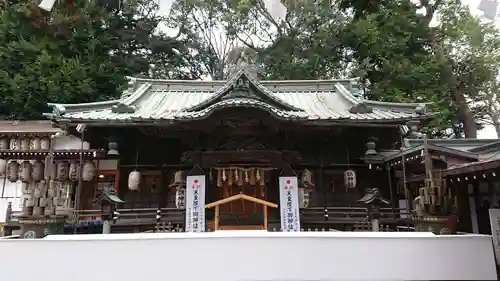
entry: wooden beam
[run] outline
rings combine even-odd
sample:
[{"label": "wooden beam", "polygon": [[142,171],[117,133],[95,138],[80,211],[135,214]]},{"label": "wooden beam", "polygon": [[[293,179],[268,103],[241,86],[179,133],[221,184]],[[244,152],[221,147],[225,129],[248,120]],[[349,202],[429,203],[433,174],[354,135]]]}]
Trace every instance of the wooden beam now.
[{"label": "wooden beam", "polygon": [[215,208],[215,218],[214,229],[215,231],[218,230],[219,226],[220,212],[220,205],[216,205]]},{"label": "wooden beam", "polygon": [[241,194],[234,195],[211,203],[206,205],[205,208],[212,208],[221,205],[225,204],[238,200],[244,200],[256,203],[273,208],[278,208],[278,205],[261,199],[256,198],[240,193]]},{"label": "wooden beam", "polygon": [[265,204],[263,207],[264,224],[264,230],[268,230],[268,214],[267,207]]}]

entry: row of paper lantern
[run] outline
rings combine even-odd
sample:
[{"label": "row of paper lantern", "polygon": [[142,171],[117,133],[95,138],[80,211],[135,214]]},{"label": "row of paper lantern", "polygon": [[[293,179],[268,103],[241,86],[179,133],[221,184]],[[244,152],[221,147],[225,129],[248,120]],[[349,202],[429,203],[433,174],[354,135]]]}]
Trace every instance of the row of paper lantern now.
[{"label": "row of paper lantern", "polygon": [[7,138],[0,138],[0,150],[49,150],[51,141],[49,137],[23,137],[21,138],[15,137],[9,139]]},{"label": "row of paper lantern", "polygon": [[[37,182],[42,180],[55,179],[62,181],[77,181],[79,174],[79,163],[70,163],[66,161],[62,161],[56,164],[46,166],[41,161],[37,161],[32,164],[30,161],[23,161],[19,164],[16,160],[8,162],[4,159],[0,159],[0,177],[6,177],[11,182],[15,182],[18,180],[25,182],[30,182],[32,181]],[[93,161],[86,161],[83,166],[82,177],[82,181],[92,181],[96,174],[96,168]]]}]

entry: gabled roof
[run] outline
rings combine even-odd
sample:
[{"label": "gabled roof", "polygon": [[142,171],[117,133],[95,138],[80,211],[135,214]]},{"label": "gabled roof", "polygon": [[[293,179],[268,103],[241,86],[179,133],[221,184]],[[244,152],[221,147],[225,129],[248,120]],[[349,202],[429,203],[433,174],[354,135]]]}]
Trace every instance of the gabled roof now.
[{"label": "gabled roof", "polygon": [[465,159],[472,161],[476,161],[479,159],[479,155],[475,153],[455,149],[436,145],[427,143],[427,145],[424,144],[413,147],[407,148],[398,153],[393,154],[384,159],[386,161],[391,161],[395,160],[398,161],[403,156],[410,156],[419,154],[423,151],[426,145],[429,151],[433,151],[441,153],[441,154],[450,155]]},{"label": "gabled roof", "polygon": [[378,121],[399,123],[414,119],[429,118],[425,104],[401,103],[387,103],[370,101],[359,98],[354,86],[355,79],[338,80],[270,81],[259,81],[243,68],[227,81],[196,81],[162,80],[131,78],[130,86],[120,99],[111,101],[77,104],[48,104],[53,107],[53,112],[45,115],[53,119],[83,122],[111,121],[116,122],[155,122],[162,121],[171,122],[181,120],[193,120],[206,118],[216,110],[229,107],[255,107],[266,111],[278,118],[288,120],[370,122]]},{"label": "gabled roof", "polygon": [[[482,150],[480,147],[487,147],[494,143],[499,143],[500,141],[499,139],[427,139],[428,144],[449,148],[457,150],[473,152],[478,153]],[[424,139],[406,139],[406,145],[410,147],[415,147],[424,144]]]},{"label": "gabled roof", "polygon": [[243,200],[248,201],[262,205],[273,208],[277,208],[278,206],[277,204],[260,199],[246,195],[242,193],[240,193],[220,200],[206,205],[205,208],[212,208],[217,206],[222,205],[238,200]]}]

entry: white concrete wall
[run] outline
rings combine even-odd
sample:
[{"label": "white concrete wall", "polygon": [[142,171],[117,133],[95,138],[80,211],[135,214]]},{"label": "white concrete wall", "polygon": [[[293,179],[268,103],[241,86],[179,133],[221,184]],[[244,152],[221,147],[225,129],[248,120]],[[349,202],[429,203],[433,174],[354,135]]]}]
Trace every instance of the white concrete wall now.
[{"label": "white concrete wall", "polygon": [[[491,237],[478,235],[435,236],[428,233],[383,233],[327,232],[271,233],[263,231],[222,231],[213,233],[124,234],[98,235],[78,235],[50,236],[46,239],[32,240],[0,240],[0,263],[2,267],[2,280],[31,281],[35,273],[37,281],[110,281],[166,280],[185,281],[245,281],[278,280],[282,281],[327,280],[393,280],[496,280],[496,270]],[[31,262],[27,272],[25,261],[28,256]]]}]

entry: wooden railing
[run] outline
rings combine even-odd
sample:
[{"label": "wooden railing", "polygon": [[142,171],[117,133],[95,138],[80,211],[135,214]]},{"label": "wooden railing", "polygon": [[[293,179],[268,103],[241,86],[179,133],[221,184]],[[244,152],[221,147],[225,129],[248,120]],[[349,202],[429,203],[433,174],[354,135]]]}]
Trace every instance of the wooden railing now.
[{"label": "wooden railing", "polygon": [[[320,228],[329,224],[338,224],[353,225],[369,221],[369,216],[368,209],[363,207],[313,207],[311,208],[300,209],[300,215],[301,225],[308,227]],[[156,225],[157,208],[136,208],[134,209],[117,209],[119,216],[114,225],[117,226],[127,226]],[[409,227],[412,220],[406,209],[394,208],[380,208],[380,224],[395,224],[402,225]],[[160,223],[169,223],[175,225],[183,225],[185,220],[185,210],[174,208],[161,208],[161,216]],[[80,210],[77,212],[79,220],[86,218],[100,218],[102,214],[101,210]],[[16,224],[17,218],[22,213],[18,212],[12,212],[7,215],[7,223]],[[279,211],[274,217],[270,219],[270,223],[279,224]],[[238,215],[225,215],[230,219]],[[261,218],[258,215],[255,219]]]},{"label": "wooden railing", "polygon": [[[368,221],[369,217],[369,213],[367,208],[361,207],[315,207],[311,208],[300,209],[301,219],[301,223],[314,224],[324,224],[335,223],[352,224],[364,221]],[[379,217],[380,223],[385,224],[407,222],[411,220],[411,216],[409,214],[407,209],[395,208],[381,208],[380,210]]]}]

